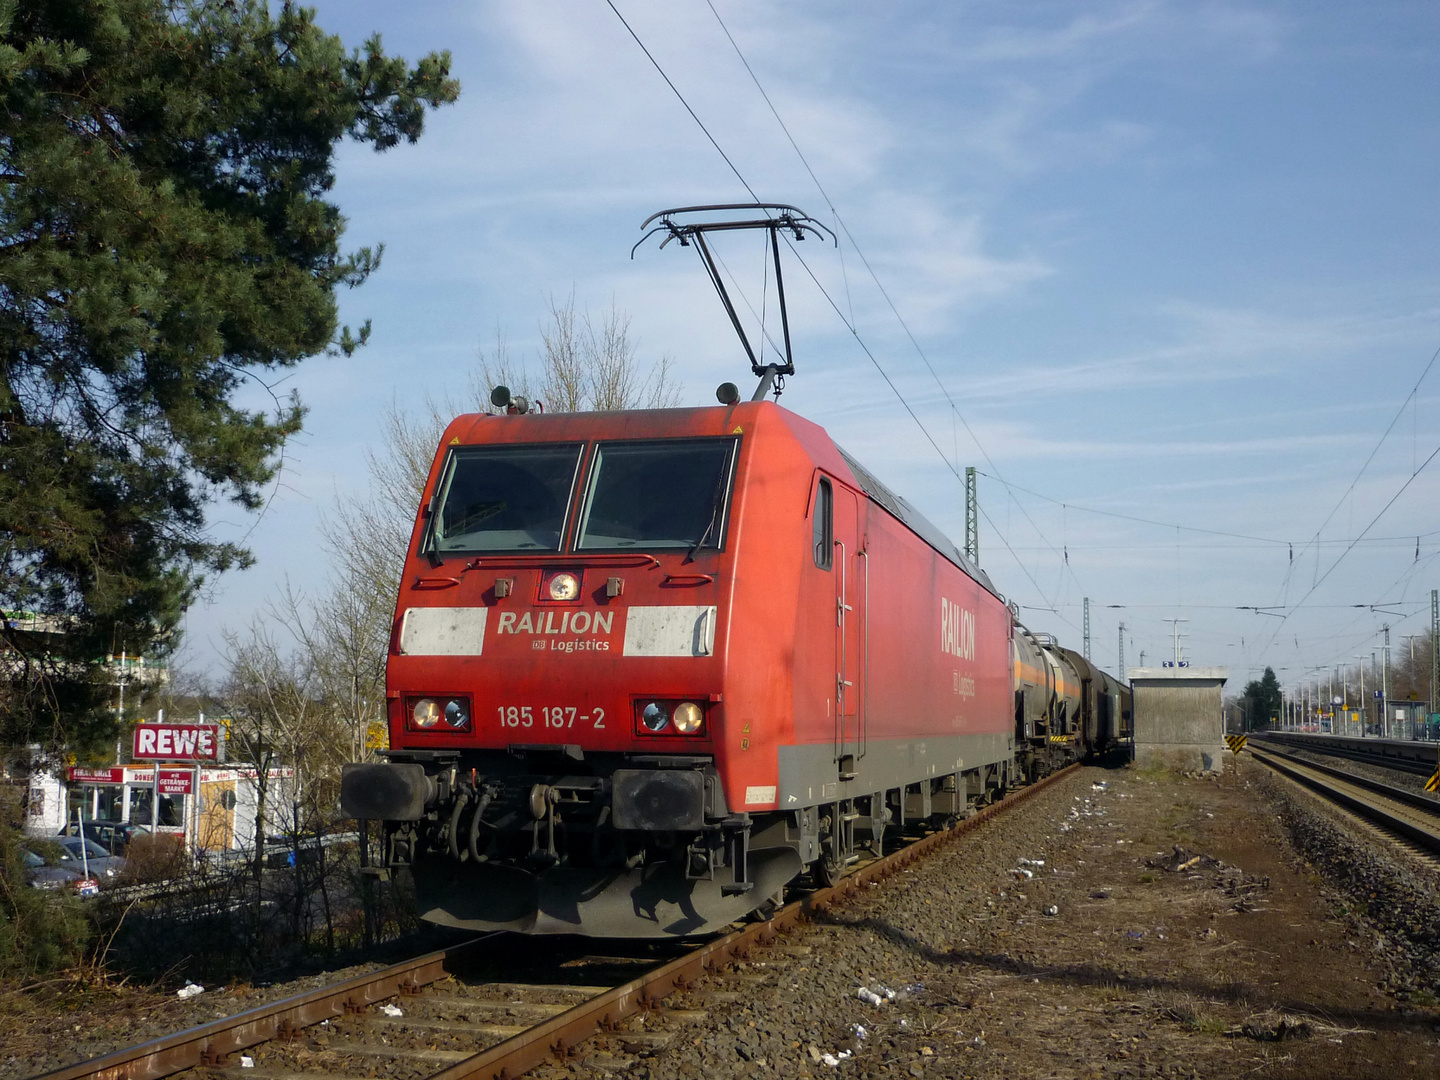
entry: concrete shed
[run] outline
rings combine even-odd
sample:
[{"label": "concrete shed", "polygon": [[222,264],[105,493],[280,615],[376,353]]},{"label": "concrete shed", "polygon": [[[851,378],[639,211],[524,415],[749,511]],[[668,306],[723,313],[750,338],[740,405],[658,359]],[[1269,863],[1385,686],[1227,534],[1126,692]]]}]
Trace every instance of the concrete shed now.
[{"label": "concrete shed", "polygon": [[1167,667],[1159,668],[1132,668],[1128,673],[1133,693],[1135,762],[1139,766],[1155,765],[1187,771],[1215,771],[1220,769],[1225,748],[1223,738],[1222,688],[1229,675],[1225,668]]}]

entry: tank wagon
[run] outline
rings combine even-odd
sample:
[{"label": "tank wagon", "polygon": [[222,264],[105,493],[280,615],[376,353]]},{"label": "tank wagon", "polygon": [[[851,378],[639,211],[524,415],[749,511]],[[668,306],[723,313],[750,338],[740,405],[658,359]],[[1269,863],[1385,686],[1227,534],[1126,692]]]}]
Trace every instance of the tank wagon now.
[{"label": "tank wagon", "polygon": [[1017,764],[1027,779],[1033,779],[1089,754],[1109,750],[1132,737],[1131,697],[1128,687],[1072,650],[1059,646],[1051,635],[1032,633],[1017,623],[1013,637]]},{"label": "tank wagon", "polygon": [[346,813],[383,824],[379,871],[409,866],[426,920],[471,929],[636,937],[702,934],[780,902],[785,885],[805,871],[828,883],[893,829],[953,819],[1008,788],[1119,737],[1127,708],[1117,683],[1048,639],[1024,630],[986,576],[934,527],[834,444],[820,427],[769,401],[702,408],[606,413],[458,417],[446,430],[424,491],[401,583],[388,664],[389,760],[347,767],[341,789]]}]

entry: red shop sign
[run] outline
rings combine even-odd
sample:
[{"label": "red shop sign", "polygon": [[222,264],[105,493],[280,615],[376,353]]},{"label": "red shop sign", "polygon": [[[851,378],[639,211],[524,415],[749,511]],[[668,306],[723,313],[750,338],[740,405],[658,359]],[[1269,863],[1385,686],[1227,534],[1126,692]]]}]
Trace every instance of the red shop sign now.
[{"label": "red shop sign", "polygon": [[102,785],[120,784],[124,782],[124,767],[102,768],[93,768],[71,767],[68,771],[68,778],[72,783]]},{"label": "red shop sign", "polygon": [[199,760],[218,761],[220,750],[219,725],[181,724],[139,724],[134,730],[132,757],[138,760]]}]

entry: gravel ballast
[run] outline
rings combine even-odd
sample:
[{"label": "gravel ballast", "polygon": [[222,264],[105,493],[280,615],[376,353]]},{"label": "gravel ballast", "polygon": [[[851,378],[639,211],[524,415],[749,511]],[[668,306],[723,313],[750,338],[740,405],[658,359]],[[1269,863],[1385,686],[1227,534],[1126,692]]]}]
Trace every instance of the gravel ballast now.
[{"label": "gravel ballast", "polygon": [[[706,1011],[705,1020],[668,1025],[662,1012],[631,1022],[631,1030],[672,1031],[669,1045],[640,1047],[621,1034],[598,1040],[582,1059],[536,1070],[536,1076],[738,1077],[756,1075],[842,1077],[1299,1077],[1440,1075],[1440,1011],[1434,1007],[1434,979],[1417,945],[1407,952],[1321,876],[1331,862],[1309,863],[1290,841],[1311,836],[1296,823],[1331,816],[1316,803],[1289,797],[1248,760],[1221,779],[1088,768],[786,941],[784,950],[713,979],[667,1004]],[[1424,896],[1419,876],[1388,876],[1404,862],[1366,837],[1366,871],[1343,882],[1366,891],[1403,885],[1408,903]]]},{"label": "gravel ballast", "polygon": [[[1373,832],[1244,759],[1218,779],[1088,766],[936,854],[737,965],[532,1074],[539,1077],[933,1077],[1432,1077],[1440,1075],[1440,976],[1435,929],[1440,923],[1435,866],[1380,841]],[[0,1080],[26,1076],[307,988],[304,983],[176,999],[175,993],[79,986],[5,996],[7,1035],[0,1057]]]}]

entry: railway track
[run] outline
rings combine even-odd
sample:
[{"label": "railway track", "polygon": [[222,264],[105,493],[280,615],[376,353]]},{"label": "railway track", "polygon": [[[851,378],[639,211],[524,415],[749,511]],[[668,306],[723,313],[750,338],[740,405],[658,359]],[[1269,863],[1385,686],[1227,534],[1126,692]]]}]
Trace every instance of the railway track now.
[{"label": "railway track", "polygon": [[1391,834],[1421,849],[1432,857],[1440,857],[1440,802],[1421,794],[1314,762],[1271,748],[1260,749],[1250,746],[1255,760],[1301,784],[1325,798],[1354,812]]},{"label": "railway track", "polygon": [[[675,1027],[698,1018],[696,1013],[662,1009],[663,1000],[761,949],[778,946],[782,936],[866,886],[903,871],[920,859],[1073,772],[1073,766],[1015,792],[947,830],[929,834],[892,853],[859,866],[833,887],[818,890],[780,909],[771,919],[747,925],[652,966],[617,985],[486,983],[464,986],[450,981],[507,935],[493,934],[203,1025],[46,1073],[31,1080],[155,1080],[202,1066],[245,1080],[318,1080],[322,1077],[372,1075],[376,1067],[432,1080],[513,1080],[546,1060],[573,1053],[599,1033],[619,1033],[621,1022],[639,1012],[656,1016],[669,1031],[626,1031],[620,1036],[628,1043],[653,1044],[673,1037]],[[275,1067],[246,1052],[277,1043]],[[591,957],[595,960],[644,965],[643,959]]]},{"label": "railway track", "polygon": [[1250,735],[1251,744],[1268,743],[1294,748],[1302,748],[1310,752],[1354,761],[1420,777],[1427,777],[1434,773],[1440,763],[1440,747],[1433,743],[1417,743],[1407,744],[1382,741],[1389,751],[1363,745],[1377,740],[1299,736],[1282,733],[1257,732]]}]

